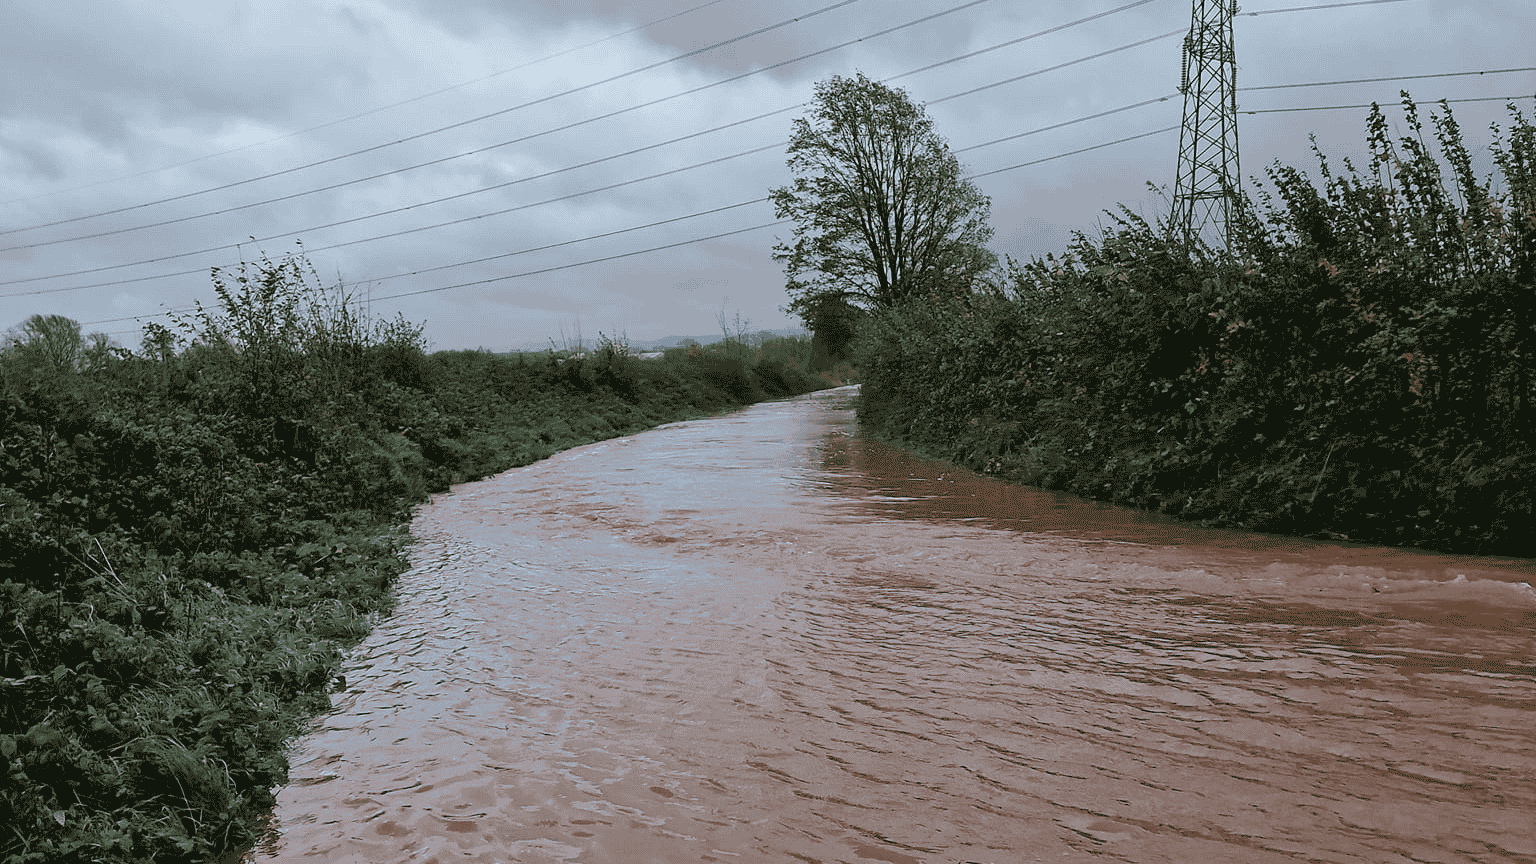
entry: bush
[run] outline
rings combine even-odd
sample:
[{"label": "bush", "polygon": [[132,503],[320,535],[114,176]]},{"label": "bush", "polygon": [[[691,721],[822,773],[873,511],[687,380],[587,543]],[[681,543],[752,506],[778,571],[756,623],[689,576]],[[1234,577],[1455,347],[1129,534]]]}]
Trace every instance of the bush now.
[{"label": "bush", "polygon": [[564,448],[738,405],[764,391],[785,395],[826,386],[826,381],[796,373],[778,353],[761,372],[757,359],[714,352],[644,363],[610,341],[592,358],[424,351],[420,328],[401,321],[369,323],[341,288],[323,290],[300,256],[214,274],[219,306],[186,316],[175,330],[151,327],[138,356],[80,336],[75,321],[38,315],[0,346],[0,826],[0,862],[208,861],[250,844],[287,771],[283,746],[327,701],[343,655],[393,603],[392,580],[405,568],[403,523],[428,492],[539,459]]},{"label": "bush", "polygon": [[1096,242],[1079,235],[1065,256],[1011,265],[1006,289],[906,306],[871,321],[858,349],[865,382],[859,417],[881,433],[1001,476],[1222,524],[1261,530],[1527,556],[1536,460],[1532,351],[1536,348],[1533,253],[1536,248],[1536,129],[1513,107],[1510,140],[1492,148],[1503,191],[1476,181],[1449,108],[1434,116],[1435,136],[1451,168],[1452,188],[1421,139],[1416,107],[1403,95],[1413,135],[1395,143],[1375,108],[1367,125],[1373,158],[1364,175],[1348,162],[1338,175],[1319,151],[1322,190],[1293,168],[1272,165],[1262,208],[1250,206],[1234,255],[1184,248],[1165,224],[1154,226],[1125,210]]}]

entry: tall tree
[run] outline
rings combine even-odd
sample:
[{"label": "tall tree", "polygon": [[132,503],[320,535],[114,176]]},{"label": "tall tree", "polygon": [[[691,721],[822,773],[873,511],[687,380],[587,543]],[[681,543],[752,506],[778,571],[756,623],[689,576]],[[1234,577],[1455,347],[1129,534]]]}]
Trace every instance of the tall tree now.
[{"label": "tall tree", "polygon": [[78,323],[64,316],[35,314],[11,330],[0,341],[0,352],[22,358],[39,366],[62,372],[76,371],[80,366],[86,346]]},{"label": "tall tree", "polygon": [[851,78],[835,76],[816,85],[814,105],[808,117],[795,119],[786,159],[795,181],[770,193],[778,217],[794,220],[793,243],[776,243],[773,257],[785,265],[790,307],[814,329],[826,311],[853,306],[875,311],[930,292],[961,293],[996,264],[996,256],[985,247],[993,232],[987,221],[991,202],[975,185],[961,176],[960,164],[921,106],[913,103],[905,91],[875,82],[860,73]]}]

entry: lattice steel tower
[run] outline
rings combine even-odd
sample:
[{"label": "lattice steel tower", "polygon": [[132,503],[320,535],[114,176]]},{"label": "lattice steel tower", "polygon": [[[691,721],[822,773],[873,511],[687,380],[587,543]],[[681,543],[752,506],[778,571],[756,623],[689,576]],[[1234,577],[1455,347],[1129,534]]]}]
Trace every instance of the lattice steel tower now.
[{"label": "lattice steel tower", "polygon": [[1240,180],[1236,103],[1236,68],[1232,21],[1237,13],[1237,0],[1192,0],[1192,26],[1184,41],[1180,91],[1185,95],[1173,209],[1173,225],[1187,243],[1202,235],[1230,249],[1233,236],[1233,220],[1239,206]]}]

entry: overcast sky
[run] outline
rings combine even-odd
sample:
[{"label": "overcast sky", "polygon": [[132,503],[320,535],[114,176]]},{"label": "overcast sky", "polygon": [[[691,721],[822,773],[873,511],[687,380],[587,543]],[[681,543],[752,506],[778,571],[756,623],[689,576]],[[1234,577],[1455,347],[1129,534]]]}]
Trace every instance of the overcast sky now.
[{"label": "overcast sky", "polygon": [[[751,201],[788,182],[782,143],[817,81],[858,71],[904,88],[929,111],[970,172],[982,173],[1180,124],[1178,35],[952,99],[945,97],[1189,27],[1190,0],[1156,0],[917,74],[904,73],[1126,5],[1130,0],[715,0],[163,0],[159,2],[0,2],[0,292],[0,330],[37,313],[66,315],[136,348],[137,322],[212,296],[209,268],[303,247],[327,284],[339,278],[372,299],[373,315],[423,321],[433,348],[535,348],[574,334],[626,333],[633,341],[711,333],[721,310],[762,330],[790,327],[781,271],[769,254],[784,225],[543,274],[520,275],[772,223],[772,206],[759,202],[693,218],[677,218]],[[1536,3],[1526,0],[1421,0],[1255,15],[1329,0],[1250,0],[1235,22],[1240,87],[1535,66]],[[1145,184],[1172,185],[1178,140],[1176,130],[978,178],[992,201],[996,251],[1022,257],[1063,248],[1072,229],[1091,231],[1120,202],[1154,217],[1168,208]],[[1240,111],[1382,102],[1399,129],[1398,89],[1407,87],[1419,101],[1517,96],[1530,117],[1536,72],[1240,92]],[[1312,170],[1308,133],[1332,157],[1363,154],[1364,108],[1240,115],[1241,160],[1245,179],[1276,160]],[[1490,122],[1509,123],[1500,100],[1453,106],[1486,174]],[[1168,100],[973,150],[971,146],[1162,96]],[[739,125],[629,155],[622,153],[739,121]],[[601,191],[590,191],[713,160],[718,162]],[[934,14],[939,17],[882,35],[877,32]]]}]

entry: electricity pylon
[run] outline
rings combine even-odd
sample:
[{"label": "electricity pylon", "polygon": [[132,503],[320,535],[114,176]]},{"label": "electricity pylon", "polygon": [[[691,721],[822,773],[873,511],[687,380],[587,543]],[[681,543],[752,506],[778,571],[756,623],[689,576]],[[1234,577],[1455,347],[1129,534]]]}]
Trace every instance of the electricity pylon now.
[{"label": "electricity pylon", "polygon": [[1237,13],[1237,0],[1192,0],[1192,26],[1184,41],[1180,91],[1185,95],[1172,219],[1174,230],[1182,232],[1186,246],[1199,236],[1215,236],[1230,250],[1233,238],[1233,221],[1238,215],[1240,187],[1236,94],[1236,68],[1232,21]]}]

